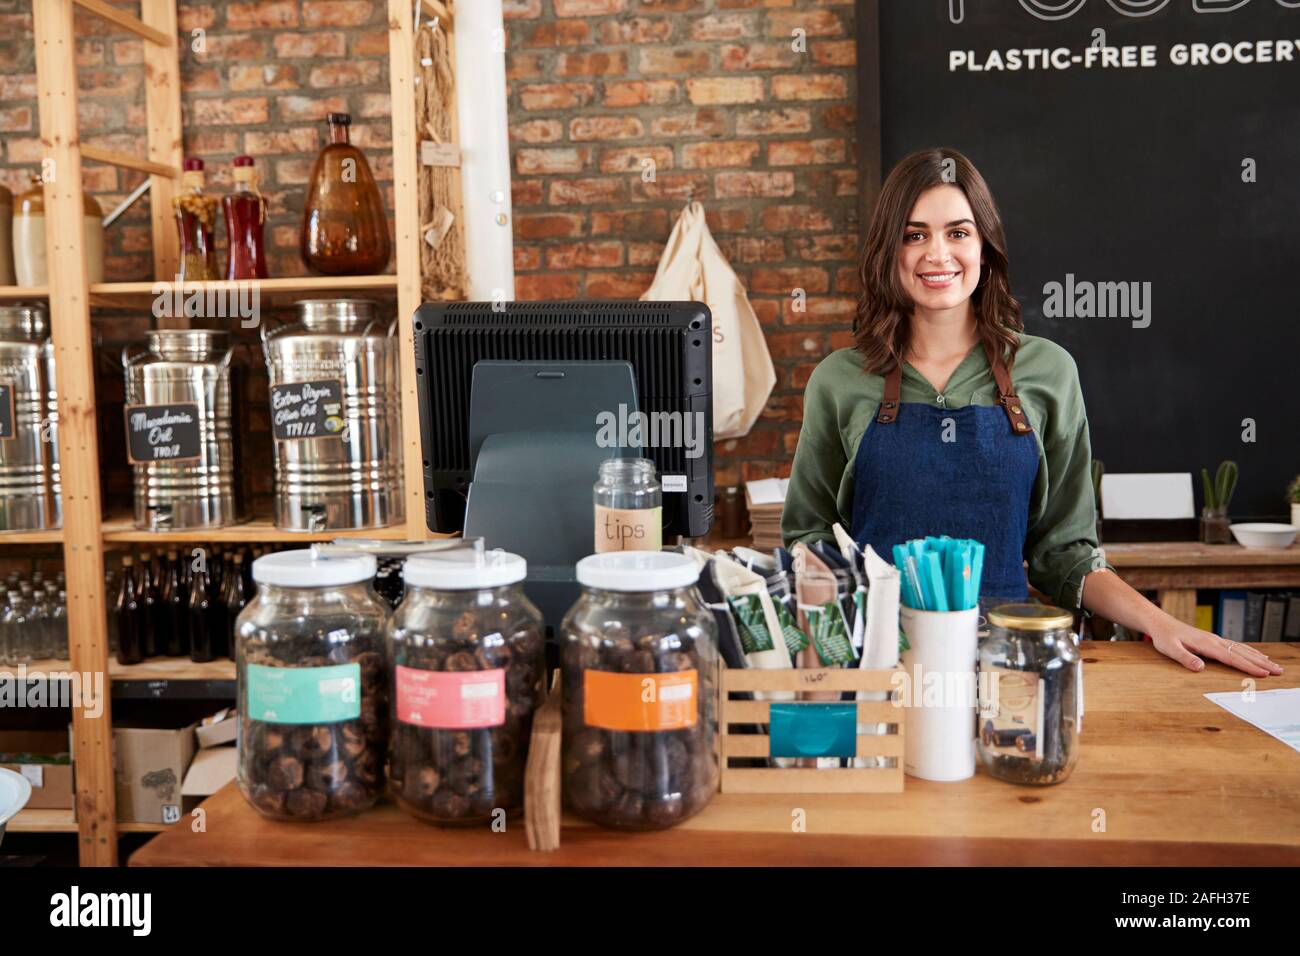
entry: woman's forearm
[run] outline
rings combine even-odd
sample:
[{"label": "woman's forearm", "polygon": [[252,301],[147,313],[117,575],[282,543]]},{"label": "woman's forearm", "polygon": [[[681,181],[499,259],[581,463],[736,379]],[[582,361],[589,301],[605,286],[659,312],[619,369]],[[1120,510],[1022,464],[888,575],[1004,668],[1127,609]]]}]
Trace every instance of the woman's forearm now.
[{"label": "woman's forearm", "polygon": [[1097,570],[1086,575],[1083,591],[1083,606],[1093,612],[1133,630],[1149,634],[1154,633],[1170,616],[1121,579],[1118,574],[1107,570]]}]

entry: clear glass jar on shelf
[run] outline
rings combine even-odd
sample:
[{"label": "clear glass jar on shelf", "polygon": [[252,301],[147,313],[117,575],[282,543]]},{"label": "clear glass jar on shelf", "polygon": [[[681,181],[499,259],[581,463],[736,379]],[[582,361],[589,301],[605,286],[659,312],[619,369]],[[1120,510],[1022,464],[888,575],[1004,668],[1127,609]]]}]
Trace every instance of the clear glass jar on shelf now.
[{"label": "clear glass jar on shelf", "polygon": [[263,815],[278,820],[318,821],[370,808],[383,791],[388,717],[388,698],[385,644],[389,610],[370,585],[377,565],[373,556],[319,557],[308,549],[269,554],[254,561],[252,574],[258,593],[237,617],[237,689],[240,714],[238,784],[245,798]]},{"label": "clear glass jar on shelf", "polygon": [[421,820],[444,825],[489,823],[497,810],[512,811],[523,809],[524,776],[534,712],[543,700],[545,668],[542,615],[522,591],[527,567],[523,557],[499,551],[480,554],[468,549],[410,557],[404,567],[405,596],[390,627],[390,663],[393,692],[389,785],[399,805]]},{"label": "clear glass jar on shelf", "polygon": [[1071,613],[1060,608],[1038,604],[1003,604],[988,611],[989,632],[979,645],[980,693],[978,750],[981,762],[989,775],[1012,783],[1044,785],[1062,782],[1070,775],[1078,758],[1079,733],[1083,714],[1083,683],[1082,664]]},{"label": "clear glass jar on shelf", "polygon": [[653,461],[642,458],[612,458],[601,463],[598,480],[593,488],[595,529],[594,552],[599,553],[622,551],[658,551],[662,546],[662,493]]},{"label": "clear glass jar on shelf", "polygon": [[589,556],[578,562],[576,572],[582,592],[562,623],[563,753],[562,777],[565,801],[574,812],[605,826],[626,829],[664,829],[693,815],[709,802],[718,786],[716,694],[719,664],[716,625],[695,588],[699,570],[691,557],[669,552],[624,552]]}]

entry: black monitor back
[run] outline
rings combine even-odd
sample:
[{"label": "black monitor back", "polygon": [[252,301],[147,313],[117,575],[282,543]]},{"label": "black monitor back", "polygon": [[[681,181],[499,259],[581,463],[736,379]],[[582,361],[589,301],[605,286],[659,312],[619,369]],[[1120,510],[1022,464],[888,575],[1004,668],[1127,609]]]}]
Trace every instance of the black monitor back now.
[{"label": "black monitor back", "polygon": [[678,533],[693,538],[708,533],[713,518],[711,316],[707,306],[699,302],[563,301],[555,302],[472,302],[426,303],[416,312],[414,328],[427,525],[438,532],[461,531],[472,465],[469,424],[470,396],[474,365],[480,361],[627,361],[633,368],[640,411],[648,416],[665,412],[692,417],[701,412],[705,426],[701,455],[689,458],[686,447],[647,447],[643,453],[654,462],[664,485],[663,499],[665,542]]}]

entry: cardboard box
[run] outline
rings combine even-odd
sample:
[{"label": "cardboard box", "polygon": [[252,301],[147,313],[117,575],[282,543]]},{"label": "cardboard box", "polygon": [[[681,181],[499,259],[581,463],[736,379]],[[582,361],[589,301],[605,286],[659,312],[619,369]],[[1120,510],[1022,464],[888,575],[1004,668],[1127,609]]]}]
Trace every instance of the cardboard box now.
[{"label": "cardboard box", "polygon": [[69,754],[69,737],[67,731],[0,731],[0,754],[30,754],[45,757],[57,757],[63,761],[59,763],[22,761],[9,762],[0,757],[0,766],[24,776],[32,786],[31,798],[26,806],[35,809],[72,809],[74,805],[74,773]]},{"label": "cardboard box", "polygon": [[207,797],[215,793],[227,784],[235,780],[237,772],[237,749],[234,745],[199,749],[185,777],[182,789],[183,801],[182,811],[187,814]]},{"label": "cardboard box", "polygon": [[236,709],[232,707],[224,709],[203,720],[196,729],[197,746],[201,749],[213,747],[236,742],[238,726]]},{"label": "cardboard box", "polygon": [[182,817],[182,785],[195,751],[195,723],[181,728],[165,728],[114,726],[114,741],[117,817],[119,822],[160,823],[175,823]]}]

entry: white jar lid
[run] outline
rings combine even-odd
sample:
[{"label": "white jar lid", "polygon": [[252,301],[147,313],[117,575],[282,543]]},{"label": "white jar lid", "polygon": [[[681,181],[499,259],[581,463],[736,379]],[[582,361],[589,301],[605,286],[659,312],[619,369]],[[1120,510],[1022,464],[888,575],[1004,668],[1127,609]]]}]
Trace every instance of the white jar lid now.
[{"label": "white jar lid", "polygon": [[414,554],[406,560],[403,570],[403,578],[406,584],[416,587],[451,590],[470,590],[506,586],[525,580],[527,569],[526,560],[519,555],[499,550],[486,551],[480,554],[468,548],[441,552]]},{"label": "white jar lid", "polygon": [[589,555],[576,564],[576,579],[581,585],[599,589],[628,592],[647,592],[693,586],[698,581],[699,570],[695,560],[687,555],[664,551],[623,551]]},{"label": "white jar lid", "polygon": [[269,554],[256,559],[252,565],[252,579],[259,583],[285,587],[319,587],[347,585],[373,580],[378,566],[373,555],[321,556],[308,549],[300,549]]}]

